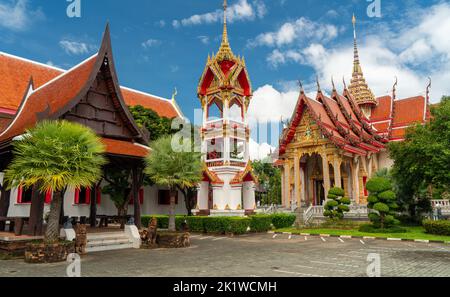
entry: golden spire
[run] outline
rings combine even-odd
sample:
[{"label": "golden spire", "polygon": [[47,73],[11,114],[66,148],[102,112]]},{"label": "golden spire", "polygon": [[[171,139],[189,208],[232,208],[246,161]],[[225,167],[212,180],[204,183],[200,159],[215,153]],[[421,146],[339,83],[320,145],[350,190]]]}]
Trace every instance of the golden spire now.
[{"label": "golden spire", "polygon": [[[377,103],[376,99],[365,80],[360,62],[359,55],[357,40],[356,27],[356,18],[353,14],[352,21],[354,32],[354,61],[352,79],[349,88],[350,93],[352,94],[355,100],[358,105],[376,105]],[[371,112],[367,111],[366,115]]]},{"label": "golden spire", "polygon": [[218,52],[217,57],[220,60],[234,60],[234,56],[231,49],[228,38],[227,23],[227,10],[228,6],[227,4],[227,0],[224,0],[223,6],[224,14],[223,25],[223,29],[222,42]]}]

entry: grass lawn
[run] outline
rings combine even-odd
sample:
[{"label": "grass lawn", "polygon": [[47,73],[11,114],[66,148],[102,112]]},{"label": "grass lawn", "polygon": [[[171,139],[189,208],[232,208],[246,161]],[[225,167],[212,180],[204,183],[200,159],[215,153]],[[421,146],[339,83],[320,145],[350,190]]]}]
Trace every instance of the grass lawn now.
[{"label": "grass lawn", "polygon": [[425,229],[422,227],[401,227],[408,231],[405,233],[371,233],[359,232],[357,228],[348,230],[343,229],[321,228],[303,229],[289,228],[279,229],[275,232],[290,232],[294,234],[307,233],[315,235],[326,234],[332,235],[355,236],[364,236],[382,238],[395,238],[424,240],[437,241],[441,241],[450,242],[450,236],[446,236],[434,235],[425,233]]}]

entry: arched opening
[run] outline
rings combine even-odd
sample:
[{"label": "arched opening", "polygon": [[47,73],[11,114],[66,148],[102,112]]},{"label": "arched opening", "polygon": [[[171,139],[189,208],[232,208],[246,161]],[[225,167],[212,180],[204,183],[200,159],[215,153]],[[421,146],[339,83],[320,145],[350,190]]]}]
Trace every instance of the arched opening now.
[{"label": "arched opening", "polygon": [[234,121],[243,122],[244,118],[243,113],[243,107],[241,103],[238,99],[237,100],[236,98],[231,101],[229,111],[229,119]]},{"label": "arched opening", "polygon": [[216,98],[210,102],[208,106],[207,115],[207,117],[208,121],[212,121],[222,119],[223,117],[223,105],[221,101],[218,99]]}]

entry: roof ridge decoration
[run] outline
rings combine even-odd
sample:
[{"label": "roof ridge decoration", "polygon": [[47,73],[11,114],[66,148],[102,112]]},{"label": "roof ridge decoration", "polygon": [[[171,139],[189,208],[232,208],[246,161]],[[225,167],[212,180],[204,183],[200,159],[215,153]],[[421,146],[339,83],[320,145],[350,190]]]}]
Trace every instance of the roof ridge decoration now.
[{"label": "roof ridge decoration", "polygon": [[[148,140],[136,124],[124,101],[116,74],[112,52],[109,24],[107,23],[103,36],[100,48],[96,54],[44,84],[40,87],[30,92],[29,88],[14,119],[10,124],[0,135],[1,141],[7,141],[23,132],[28,128],[44,118],[49,119],[58,119],[78,104],[82,98],[89,90],[92,84],[96,78],[106,59],[108,60],[108,66],[112,82],[113,91],[115,92],[119,107],[122,111],[123,120],[127,120],[130,129],[133,133],[134,138],[143,144],[147,144]],[[81,70],[85,71],[81,82],[75,86],[71,93],[67,93],[65,98],[57,93],[52,94],[52,87],[54,88],[65,79],[70,79]],[[24,113],[24,109],[29,103],[42,108]],[[52,97],[54,102],[59,99],[61,105],[57,107],[51,106]],[[22,118],[22,122],[18,121]],[[53,98],[58,96],[58,99]]]},{"label": "roof ridge decoration", "polygon": [[356,28],[356,18],[354,14],[352,20],[354,32],[354,59],[353,72],[351,82],[349,89],[354,97],[357,104],[362,105],[366,104],[373,105],[377,105],[377,101],[373,93],[369,87],[364,77],[360,61],[357,41]]},{"label": "roof ridge decoration", "polygon": [[[218,61],[228,60],[232,61],[236,60],[236,58],[233,53],[230,45],[228,37],[227,24],[227,6],[228,8],[227,0],[224,0],[223,7],[224,12],[223,13],[223,28],[222,41],[218,52],[216,56],[215,57]],[[214,58],[214,54],[213,57]]]},{"label": "roof ridge decoration", "polygon": [[390,108],[390,119],[388,131],[388,139],[391,139],[392,135],[393,122],[395,117],[396,110],[395,106],[396,96],[396,90],[398,83],[398,79],[399,78],[395,77],[395,81],[393,86],[392,89],[391,110]]}]

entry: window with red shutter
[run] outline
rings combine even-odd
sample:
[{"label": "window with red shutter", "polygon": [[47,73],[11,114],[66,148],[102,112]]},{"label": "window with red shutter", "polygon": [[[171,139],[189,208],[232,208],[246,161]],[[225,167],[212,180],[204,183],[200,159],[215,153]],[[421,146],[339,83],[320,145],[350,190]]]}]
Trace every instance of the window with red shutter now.
[{"label": "window with red shutter", "polygon": [[74,204],[79,205],[89,205],[91,200],[91,196],[90,198],[91,193],[91,189],[89,188],[82,188],[80,189],[76,189],[75,191],[75,195]]},{"label": "window with red shutter", "polygon": [[[170,205],[170,191],[168,190],[159,190],[158,193],[158,204],[161,205]],[[175,204],[178,204],[178,192],[177,192],[175,200]]]},{"label": "window with red shutter", "polygon": [[19,187],[18,189],[17,198],[17,203],[20,204],[30,204],[32,200],[33,193],[33,189],[32,188],[24,189],[23,187]]},{"label": "window with red shutter", "polygon": [[96,201],[97,205],[100,205],[101,203],[102,194],[102,190],[101,187],[97,187],[96,190]]}]

